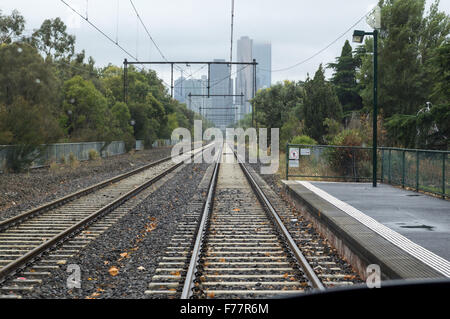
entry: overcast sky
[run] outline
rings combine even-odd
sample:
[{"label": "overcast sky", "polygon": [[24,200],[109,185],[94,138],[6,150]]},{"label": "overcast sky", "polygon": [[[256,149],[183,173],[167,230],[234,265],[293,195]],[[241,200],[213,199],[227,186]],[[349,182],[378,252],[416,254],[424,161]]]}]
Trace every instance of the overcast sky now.
[{"label": "overcast sky", "polygon": [[[257,41],[270,41],[272,45],[272,70],[288,67],[308,58],[328,45],[341,35],[375,6],[377,0],[235,0],[234,43],[234,59],[237,39],[245,35]],[[229,60],[230,46],[231,0],[132,0],[153,38],[168,60],[208,61],[218,58]],[[26,28],[28,33],[39,27],[44,19],[49,18],[61,17],[69,27],[68,32],[76,36],[76,50],[81,51],[84,47],[88,56],[92,56],[99,65],[113,64],[120,65],[124,58],[132,59],[83,20],[77,16],[59,0],[1,0],[0,7],[4,14],[9,14],[15,8],[26,18]],[[72,6],[96,25],[133,55],[142,60],[163,60],[138,21],[135,13],[129,0],[65,0]],[[319,55],[306,63],[286,71],[272,73],[272,82],[288,79],[293,80],[305,80],[307,73],[313,75],[320,63],[331,63],[339,54],[346,39],[351,39],[353,29],[371,29],[363,19],[343,37]],[[201,66],[194,66],[186,69],[187,74],[197,72],[194,77],[204,74],[205,69],[197,71]],[[440,10],[450,13],[450,1],[441,1]],[[169,68],[158,67],[158,70],[168,83]],[[432,1],[427,0],[427,9]]]}]

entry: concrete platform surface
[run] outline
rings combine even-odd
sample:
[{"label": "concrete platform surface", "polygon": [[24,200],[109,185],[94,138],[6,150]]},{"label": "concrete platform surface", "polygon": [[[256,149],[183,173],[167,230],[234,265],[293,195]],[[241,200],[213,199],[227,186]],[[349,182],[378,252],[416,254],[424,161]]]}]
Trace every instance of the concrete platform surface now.
[{"label": "concrete platform surface", "polygon": [[450,202],[442,199],[437,198],[427,195],[394,187],[386,184],[379,184],[375,189],[371,183],[350,183],[328,182],[309,182],[313,185],[344,202],[363,212],[377,221],[409,239],[417,244],[450,261]]},{"label": "concrete platform surface", "polygon": [[282,181],[286,193],[314,225],[353,266],[363,278],[369,275],[366,267],[372,264],[380,266],[383,279],[450,278],[450,202],[444,200],[382,184],[375,188],[369,183],[347,183],[296,181]]}]

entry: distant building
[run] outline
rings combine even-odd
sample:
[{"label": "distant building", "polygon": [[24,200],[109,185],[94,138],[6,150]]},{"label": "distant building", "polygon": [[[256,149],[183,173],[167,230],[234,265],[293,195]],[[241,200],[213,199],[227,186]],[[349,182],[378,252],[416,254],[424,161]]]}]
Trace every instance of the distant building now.
[{"label": "distant building", "polygon": [[[229,96],[210,96],[211,104],[211,109],[207,109],[205,113],[205,117],[214,123],[218,127],[224,129],[235,122],[235,114],[233,108],[233,99]],[[232,95],[232,81],[230,75],[230,67],[226,64],[211,64],[210,69],[210,95]],[[214,59],[213,62],[225,62],[225,59]]]},{"label": "distant building", "polygon": [[254,42],[252,51],[253,55],[253,59],[255,59],[258,64],[257,67],[256,76],[257,80],[256,83],[257,90],[270,87],[271,85],[271,43],[267,42]]},{"label": "distant building", "polygon": [[[271,87],[271,43],[267,42],[255,42],[247,36],[242,36],[237,42],[237,62],[252,62],[254,58],[258,64],[256,70],[256,90]],[[253,98],[254,82],[253,68],[250,64],[247,68],[245,65],[238,65],[235,87],[235,94],[237,95],[242,93],[244,94],[243,103],[240,103],[241,98],[236,98],[235,102],[239,109],[237,120],[243,119],[244,115],[252,112],[252,106],[248,101]]]},{"label": "distant building", "polygon": [[[186,78],[182,76],[174,82],[174,98],[181,102],[186,104],[188,108],[202,115],[212,122],[218,127],[223,129],[227,127],[231,127],[234,123],[242,119],[247,114],[252,113],[252,107],[249,101],[253,98],[254,90],[254,69],[252,65],[236,65],[233,70],[233,74],[236,74],[235,79],[231,78],[231,69],[229,63],[217,64],[211,63],[210,68],[210,77],[209,81],[211,97],[207,98],[208,90],[208,77],[203,75],[201,79]],[[271,44],[268,42],[255,42],[246,35],[237,40],[236,59],[237,62],[247,62],[252,63],[254,58],[258,64],[256,68],[256,90],[271,87]],[[216,59],[212,62],[227,62],[223,59]],[[234,95],[235,97],[223,95]]]},{"label": "distant building", "polygon": [[[242,119],[244,115],[251,112],[251,106],[248,101],[253,97],[253,67],[250,65],[237,65],[236,83],[236,87],[235,91],[236,95],[240,94],[244,94],[244,101],[243,105],[238,105],[238,120]],[[237,62],[252,62],[252,53],[253,41],[247,36],[242,36],[237,42]]]},{"label": "distant building", "polygon": [[[180,102],[186,104],[188,108],[198,113],[201,113],[201,109],[205,107],[205,99],[201,96],[196,95],[203,95],[207,94],[207,77],[203,75],[201,79],[197,79],[181,77],[175,80],[174,85],[174,98]],[[193,94],[195,96],[189,96]]]}]

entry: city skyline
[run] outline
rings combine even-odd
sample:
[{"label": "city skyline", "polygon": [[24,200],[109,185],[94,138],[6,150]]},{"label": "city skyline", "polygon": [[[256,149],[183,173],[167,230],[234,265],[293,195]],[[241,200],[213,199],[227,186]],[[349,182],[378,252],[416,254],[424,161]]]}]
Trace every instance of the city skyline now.
[{"label": "city skyline", "polygon": [[[253,97],[254,93],[254,71],[252,65],[237,65],[234,73],[227,65],[215,67],[212,63],[210,75],[211,95],[236,95],[232,97],[218,97],[192,96],[188,98],[189,94],[194,95],[207,95],[207,87],[208,85],[207,76],[201,75],[202,80],[193,76],[193,72],[188,78],[182,75],[174,81],[174,98],[182,103],[186,103],[188,108],[199,113],[208,115],[209,119],[213,118],[213,122],[219,125],[229,124],[229,120],[236,121],[240,120],[247,114],[252,112],[252,108],[249,102]],[[252,62],[254,58],[258,64],[256,67],[256,90],[267,88],[271,86],[271,69],[272,65],[271,56],[271,42],[267,40],[254,40],[247,36],[241,36],[237,41],[236,50],[234,54],[236,62]],[[225,62],[225,59],[214,59],[213,61]],[[228,86],[226,84],[225,78],[229,77]],[[225,73],[225,67],[229,70]],[[220,86],[216,88],[216,82]],[[240,93],[244,97],[239,97]],[[225,110],[228,106],[230,110]]]}]

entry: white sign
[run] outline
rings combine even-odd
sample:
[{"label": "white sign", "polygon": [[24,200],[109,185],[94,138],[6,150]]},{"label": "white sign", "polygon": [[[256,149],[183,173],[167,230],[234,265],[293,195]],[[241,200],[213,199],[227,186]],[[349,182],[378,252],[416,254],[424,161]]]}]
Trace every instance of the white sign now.
[{"label": "white sign", "polygon": [[290,148],[289,151],[289,159],[292,160],[298,160],[299,158],[299,148]]},{"label": "white sign", "polygon": [[308,148],[303,149],[303,147],[300,151],[300,153],[302,156],[306,155],[308,155],[306,156],[311,155],[311,150]]},{"label": "white sign", "polygon": [[377,5],[366,17],[366,21],[368,25],[374,29],[381,29],[381,8]]},{"label": "white sign", "polygon": [[289,167],[299,167],[299,160],[289,160]]}]

